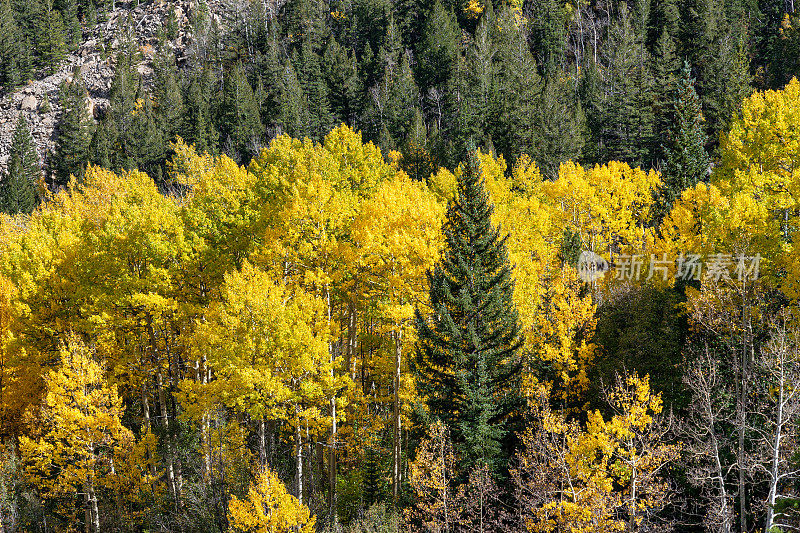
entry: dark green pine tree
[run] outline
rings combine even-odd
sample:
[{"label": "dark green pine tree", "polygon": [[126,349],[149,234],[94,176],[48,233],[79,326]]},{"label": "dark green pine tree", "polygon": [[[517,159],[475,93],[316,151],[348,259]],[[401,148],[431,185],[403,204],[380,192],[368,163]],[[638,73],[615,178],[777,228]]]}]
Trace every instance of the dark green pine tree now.
[{"label": "dark green pine tree", "polygon": [[281,132],[299,138],[310,136],[310,119],[307,99],[297,77],[291,61],[287,60],[281,76],[281,90],[278,100],[278,120]]},{"label": "dark green pine tree", "polygon": [[0,3],[0,95],[4,92],[9,91],[21,83],[23,74],[21,70],[19,62],[21,49],[21,33],[19,28],[16,23],[10,0],[2,0]]},{"label": "dark green pine tree", "polygon": [[509,8],[503,8],[498,15],[499,25],[502,29],[498,32],[496,60],[497,64],[497,88],[493,94],[495,114],[492,126],[492,137],[499,152],[511,159],[523,153],[532,155],[538,140],[536,117],[543,85],[535,60],[530,51],[527,33],[524,26],[516,23],[516,13]]},{"label": "dark green pine tree", "polygon": [[539,55],[537,59],[544,73],[552,73],[560,67],[566,46],[566,28],[565,21],[569,19],[564,7],[569,4],[555,0],[534,0],[531,4],[533,15],[531,19],[532,23],[531,34],[534,46]]},{"label": "dark green pine tree", "polygon": [[644,15],[635,9],[632,13],[622,2],[620,18],[609,27],[609,42],[602,55],[602,64],[596,66],[596,72],[601,72],[599,99],[587,107],[587,113],[593,115],[589,122],[593,127],[593,139],[586,145],[590,152],[588,159],[593,162],[604,163],[610,160],[624,161],[634,166],[646,166],[651,164],[655,154],[653,137],[655,117],[654,112],[655,94],[650,62],[650,55],[645,46]]},{"label": "dark green pine tree", "polygon": [[363,471],[363,490],[364,506],[368,508],[382,499],[382,490],[381,483],[382,471],[380,460],[380,456],[374,448],[368,447],[366,450]]},{"label": "dark green pine tree", "polygon": [[521,406],[519,387],[521,332],[513,297],[514,284],[504,239],[491,221],[492,209],[476,154],[472,149],[458,179],[458,196],[448,207],[444,231],[446,247],[441,260],[429,275],[432,314],[425,316],[417,309],[416,324],[419,335],[418,348],[411,363],[432,416],[441,419],[450,429],[458,456],[460,477],[464,480],[475,465],[484,464],[499,474],[513,450],[514,422]]},{"label": "dark green pine tree", "polygon": [[66,55],[66,34],[61,13],[53,7],[51,0],[45,0],[41,5],[35,24],[35,37],[36,53],[40,65],[51,71],[55,70]]},{"label": "dark green pine tree", "polygon": [[65,32],[64,36],[66,48],[69,50],[73,49],[80,41],[82,37],[81,27],[78,17],[78,4],[77,0],[54,0],[54,8],[58,10],[61,14]]},{"label": "dark green pine tree", "polygon": [[325,78],[328,84],[328,97],[331,112],[336,123],[344,122],[354,127],[358,127],[358,116],[362,106],[363,89],[359,75],[358,63],[353,52],[340,45],[335,39],[331,38],[323,56],[323,67]]},{"label": "dark green pine tree", "polygon": [[35,185],[41,176],[40,161],[27,122],[22,114],[20,114],[12,139],[7,171],[0,182],[0,211],[8,214],[29,213],[35,208],[37,202]]},{"label": "dark green pine tree", "polygon": [[471,140],[477,141],[480,146],[487,147],[491,144],[491,132],[490,122],[495,110],[491,106],[496,88],[494,57],[496,50],[492,32],[495,22],[493,13],[487,9],[483,13],[477,26],[473,40],[466,52],[466,56],[459,62],[454,77],[455,92],[460,96],[456,113],[455,135],[456,153],[463,153]]},{"label": "dark green pine tree", "polygon": [[312,139],[320,141],[334,126],[328,95],[328,88],[322,72],[322,61],[312,44],[312,39],[304,39],[301,48],[300,56],[293,59],[294,64],[298,66],[298,79],[308,101],[310,135]]},{"label": "dark green pine tree", "polygon": [[162,174],[162,167],[165,160],[165,143],[153,109],[151,98],[140,84],[136,100],[137,104],[131,125],[132,137],[137,141],[131,145],[134,164],[134,168],[144,171],[160,184],[159,178]]},{"label": "dark green pine tree", "polygon": [[65,187],[68,183],[72,174],[81,180],[87,162],[89,158],[89,119],[86,102],[86,89],[79,70],[75,69],[71,81],[62,82],[60,99],[62,110],[58,128],[53,165],[53,182],[56,187]]},{"label": "dark green pine tree", "polygon": [[90,144],[89,153],[91,163],[98,166],[109,169],[111,168],[111,154],[112,148],[108,132],[108,120],[103,120],[96,125]]},{"label": "dark green pine tree", "polygon": [[137,104],[137,93],[140,81],[134,66],[134,60],[128,53],[117,53],[114,76],[112,82],[110,100],[110,127],[106,133],[110,136],[114,149],[112,153],[112,168],[116,170],[126,169],[130,170],[136,168],[136,145],[139,141],[133,130],[133,122]]},{"label": "dark green pine tree", "polygon": [[673,103],[673,119],[669,142],[665,150],[665,164],[662,172],[663,182],[659,210],[662,217],[666,214],[673,202],[685,190],[692,187],[705,178],[709,169],[710,159],[705,147],[707,137],[703,128],[704,121],[700,101],[696,92],[690,66],[687,60],[684,64],[677,82]]},{"label": "dark green pine tree", "polygon": [[451,10],[447,9],[437,0],[434,4],[430,14],[427,18],[418,51],[418,80],[420,88],[423,94],[427,94],[430,89],[435,87],[443,90],[447,85],[455,67],[459,51],[461,32],[455,15]]},{"label": "dark green pine tree", "polygon": [[161,51],[154,62],[154,84],[153,91],[155,99],[155,110],[158,123],[163,136],[168,141],[175,141],[176,135],[182,134],[185,115],[184,103],[178,80],[178,74],[174,56],[171,52]]},{"label": "dark green pine tree", "polygon": [[216,129],[211,117],[211,94],[216,81],[212,72],[208,68],[193,76],[189,84],[185,100],[186,106],[186,128],[184,132],[186,142],[193,144],[199,153],[209,153],[216,154],[218,150],[219,133]]},{"label": "dark green pine tree", "polygon": [[259,142],[264,133],[264,129],[260,117],[259,107],[241,64],[237,62],[233,68],[224,79],[223,94],[220,117],[220,123],[223,137],[230,150],[229,155],[236,154],[240,157],[233,157],[247,163],[254,154],[250,148],[254,141]]}]

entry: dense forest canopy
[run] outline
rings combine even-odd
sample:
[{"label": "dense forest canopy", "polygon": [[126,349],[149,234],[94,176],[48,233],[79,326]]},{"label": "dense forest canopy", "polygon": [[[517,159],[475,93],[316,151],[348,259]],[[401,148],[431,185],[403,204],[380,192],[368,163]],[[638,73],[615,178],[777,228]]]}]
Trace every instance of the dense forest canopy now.
[{"label": "dense forest canopy", "polygon": [[[169,2],[154,49],[139,44],[133,5],[76,0],[0,0],[0,90],[9,94],[64,67],[64,61],[103,21],[120,21],[114,42],[97,40],[114,72],[105,109],[89,113],[85,72],[78,68],[60,84],[57,99],[15,114],[9,152],[0,180],[0,527],[1,531],[380,532],[786,532],[800,529],[800,260],[794,245],[800,222],[800,22],[791,2],[713,1],[564,2],[266,1],[197,1],[188,10],[189,34]],[[38,117],[53,111],[59,109],[54,144],[43,159]]]},{"label": "dense forest canopy", "polygon": [[[560,163],[569,159],[590,165],[616,160],[647,168],[663,168],[673,137],[675,87],[685,61],[700,99],[705,149],[716,155],[719,137],[743,98],[755,89],[779,89],[800,71],[800,22],[791,2],[746,0],[585,1],[515,0],[510,2],[386,0],[219,0],[175,1],[175,10],[155,25],[156,43],[137,41],[137,30],[153,22],[126,17],[125,3],[78,0],[4,0],[0,5],[0,91],[11,91],[30,80],[57,70],[68,52],[86,49],[81,37],[112,14],[117,33],[102,40],[92,33],[91,48],[115,66],[111,89],[96,96],[111,100],[93,122],[73,109],[80,86],[57,98],[64,108],[56,134],[66,138],[44,162],[53,182],[62,186],[86,161],[118,171],[138,168],[162,180],[176,134],[202,151],[225,155],[245,164],[278,133],[320,141],[334,126],[344,122],[385,151],[400,151],[403,170],[414,178],[423,179],[441,166],[452,168],[461,161],[469,141],[514,163],[523,153],[534,159],[548,178],[555,178]],[[145,70],[136,69],[142,59],[149,65]]]}]

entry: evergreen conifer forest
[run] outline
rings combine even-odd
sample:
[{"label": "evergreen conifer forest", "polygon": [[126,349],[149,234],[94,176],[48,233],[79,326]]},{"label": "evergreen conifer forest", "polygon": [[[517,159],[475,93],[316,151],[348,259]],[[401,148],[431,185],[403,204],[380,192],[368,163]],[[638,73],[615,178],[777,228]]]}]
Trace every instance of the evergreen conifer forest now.
[{"label": "evergreen conifer forest", "polygon": [[800,246],[800,18],[791,0],[0,0],[0,533],[493,533],[788,533],[800,530]]}]

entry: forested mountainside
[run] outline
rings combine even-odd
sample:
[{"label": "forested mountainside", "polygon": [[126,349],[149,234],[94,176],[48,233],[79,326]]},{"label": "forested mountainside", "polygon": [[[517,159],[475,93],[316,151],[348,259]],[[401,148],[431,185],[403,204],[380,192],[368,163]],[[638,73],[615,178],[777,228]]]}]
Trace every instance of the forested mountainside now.
[{"label": "forested mountainside", "polygon": [[[461,158],[468,139],[514,162],[523,153],[537,161],[547,176],[554,177],[560,162],[570,159],[592,164],[615,160],[658,169],[664,162],[676,74],[687,60],[702,103],[708,150],[715,150],[718,137],[741,101],[752,89],[781,88],[798,71],[800,31],[792,2],[744,0],[577,2],[449,2],[393,1],[231,0],[131,3],[76,0],[3,0],[0,11],[0,92],[23,91],[3,100],[0,165],[7,159],[18,108],[35,130],[39,154],[56,183],[65,184],[74,159],[117,169],[140,168],[161,176],[176,135],[210,153],[225,153],[244,164],[279,132],[319,141],[334,126],[344,122],[386,151],[395,149],[402,153],[404,170],[419,178],[442,166],[452,168]],[[55,87],[79,65],[92,102],[92,118],[60,113],[62,96]],[[70,150],[50,153],[60,129],[71,132],[77,120],[80,139]],[[61,73],[45,85],[36,81],[55,72]]]},{"label": "forested mountainside", "polygon": [[0,0],[0,496],[0,532],[368,533],[427,532],[648,533],[652,532],[783,533],[800,530],[800,262],[796,248],[800,217],[800,21],[792,1],[528,2],[193,0],[95,3],[91,0]]}]

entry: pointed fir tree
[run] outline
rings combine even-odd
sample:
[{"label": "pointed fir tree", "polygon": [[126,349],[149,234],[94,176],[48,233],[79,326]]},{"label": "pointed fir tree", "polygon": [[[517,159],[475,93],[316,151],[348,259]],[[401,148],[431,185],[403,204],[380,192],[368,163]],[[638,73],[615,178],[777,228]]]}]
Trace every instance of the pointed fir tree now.
[{"label": "pointed fir tree", "polygon": [[109,169],[111,168],[111,146],[108,131],[107,120],[101,120],[96,126],[91,140],[89,152],[90,156],[90,162],[95,165]]},{"label": "pointed fir tree", "polygon": [[417,308],[416,323],[419,339],[417,350],[411,363],[431,415],[442,420],[450,429],[458,456],[462,482],[475,466],[485,465],[498,474],[512,452],[513,424],[521,406],[519,390],[519,351],[522,341],[517,313],[513,300],[514,282],[504,239],[491,221],[493,209],[487,193],[476,153],[472,149],[458,179],[458,196],[448,207],[444,231],[446,247],[441,260],[429,275],[431,314],[425,317]]},{"label": "pointed fir tree", "polygon": [[186,104],[186,128],[184,133],[185,139],[188,143],[193,144],[199,153],[207,153],[216,154],[219,140],[219,134],[213,122],[210,102],[212,89],[216,80],[212,72],[208,69],[204,69],[201,73],[194,75],[189,84],[185,100]]},{"label": "pointed fir tree", "polygon": [[259,141],[265,132],[261,122],[259,108],[241,63],[237,62],[231,71],[225,76],[220,121],[223,138],[230,139],[232,146],[242,157],[245,164],[256,154],[250,152],[249,146],[253,140]]},{"label": "pointed fir tree", "polygon": [[82,178],[89,155],[89,124],[90,120],[86,104],[86,89],[79,70],[75,69],[72,80],[62,83],[60,96],[62,111],[58,126],[58,134],[56,142],[53,166],[53,182],[58,187],[65,187],[69,182],[71,175]]},{"label": "pointed fir tree", "polygon": [[151,98],[140,85],[136,100],[137,104],[131,126],[132,135],[137,141],[132,145],[133,151],[134,168],[140,169],[155,179],[157,175],[161,173],[161,167],[165,159],[165,144],[161,130],[158,125],[153,108]]},{"label": "pointed fir tree", "polygon": [[357,63],[354,52],[348,50],[332,38],[327,47],[323,56],[323,67],[325,78],[328,84],[328,98],[333,119],[336,123],[346,123],[353,127],[357,127],[358,115],[362,105],[362,97],[363,89]]},{"label": "pointed fir tree", "polygon": [[185,114],[183,97],[180,88],[177,69],[173,53],[162,50],[154,60],[154,85],[153,89],[155,100],[155,110],[158,124],[164,138],[169,141],[174,141],[176,136],[184,130],[183,125]]},{"label": "pointed fir tree", "polygon": [[665,216],[675,199],[679,197],[684,190],[694,187],[698,182],[704,180],[708,172],[710,160],[705,148],[707,137],[703,129],[703,118],[701,104],[695,89],[690,65],[687,60],[684,64],[677,82],[673,103],[673,118],[669,142],[665,151],[665,164],[662,172],[663,186],[661,193],[659,209],[661,217]]},{"label": "pointed fir tree", "polygon": [[380,456],[374,448],[368,447],[366,450],[363,471],[363,490],[364,506],[368,508],[382,499],[381,480],[383,474],[380,461]]},{"label": "pointed fir tree", "polygon": [[65,28],[61,13],[53,7],[51,0],[45,0],[41,5],[35,25],[35,37],[36,53],[40,65],[51,71],[55,70],[66,55],[67,48]]},{"label": "pointed fir tree", "polygon": [[297,138],[303,138],[310,135],[308,102],[298,80],[291,61],[287,59],[281,75],[280,93],[278,97],[278,126],[281,133],[285,133]]},{"label": "pointed fir tree", "polygon": [[12,139],[7,171],[0,182],[0,211],[13,215],[20,213],[29,214],[36,206],[36,184],[41,176],[40,161],[27,122],[22,114],[20,114]]},{"label": "pointed fir tree", "polygon": [[302,44],[300,56],[293,61],[298,67],[297,73],[299,82],[308,101],[310,137],[314,140],[320,141],[333,127],[333,116],[330,110],[330,105],[328,95],[328,88],[322,72],[322,60],[313,47],[310,39],[305,39]]},{"label": "pointed fir tree", "polygon": [[21,35],[20,30],[16,23],[12,6],[10,0],[2,0],[0,3],[0,94],[10,91],[22,82],[22,74],[19,62],[21,48]]},{"label": "pointed fir tree", "polygon": [[461,37],[461,32],[455,15],[451,10],[447,9],[437,0],[434,4],[425,24],[421,42],[418,51],[418,75],[419,85],[424,94],[434,87],[441,89],[446,87],[456,63]]},{"label": "pointed fir tree", "polygon": [[[114,144],[115,149],[111,155],[112,161],[112,168],[116,170],[129,169],[135,168],[135,146],[139,141],[134,134],[132,126],[137,103],[137,92],[140,81],[134,67],[134,58],[126,53],[121,52],[116,55],[114,76],[112,80],[110,100],[110,122],[107,134],[114,139]],[[129,45],[123,42],[123,46]]]}]

